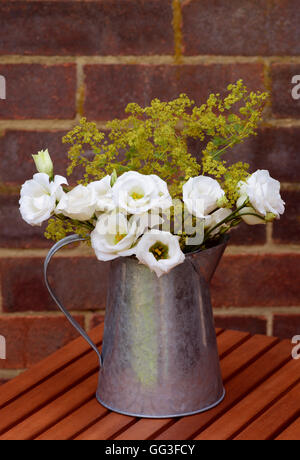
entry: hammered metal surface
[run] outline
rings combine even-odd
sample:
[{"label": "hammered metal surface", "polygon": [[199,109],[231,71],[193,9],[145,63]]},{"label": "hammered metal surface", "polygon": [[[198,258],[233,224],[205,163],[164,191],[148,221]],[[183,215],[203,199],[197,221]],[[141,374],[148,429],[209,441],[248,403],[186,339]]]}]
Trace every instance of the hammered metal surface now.
[{"label": "hammered metal surface", "polygon": [[209,282],[223,253],[226,246],[225,242],[216,247],[187,256],[184,263],[173,269],[170,273],[159,278],[146,267],[133,258],[120,258],[111,262],[111,266],[105,322],[102,357],[103,363],[100,373],[97,399],[113,410],[132,415],[151,417],[177,416],[204,410],[220,401],[224,397],[210,296]]}]

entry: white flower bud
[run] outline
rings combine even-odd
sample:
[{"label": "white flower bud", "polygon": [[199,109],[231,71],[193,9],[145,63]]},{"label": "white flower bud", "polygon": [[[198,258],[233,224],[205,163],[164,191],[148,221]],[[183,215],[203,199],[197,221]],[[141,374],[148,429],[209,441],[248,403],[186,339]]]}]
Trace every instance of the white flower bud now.
[{"label": "white flower bud", "polygon": [[49,154],[48,149],[44,150],[42,150],[36,155],[32,155],[33,158],[38,172],[43,173],[47,174],[51,179],[53,176],[53,163]]}]

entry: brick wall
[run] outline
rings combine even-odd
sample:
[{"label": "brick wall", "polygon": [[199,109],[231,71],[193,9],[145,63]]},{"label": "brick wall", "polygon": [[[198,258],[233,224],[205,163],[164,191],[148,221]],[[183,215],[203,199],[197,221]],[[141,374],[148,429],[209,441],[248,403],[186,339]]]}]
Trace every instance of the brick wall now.
[{"label": "brick wall", "polygon": [[[269,89],[273,96],[258,135],[235,149],[234,157],[247,160],[253,169],[266,168],[282,182],[283,195],[287,205],[286,213],[279,223],[256,227],[243,226],[233,233],[230,245],[214,279],[212,291],[217,326],[290,337],[300,332],[300,189],[299,185],[300,103],[291,98],[291,77],[300,73],[300,13],[298,0],[135,0],[63,1],[46,1],[0,2],[0,74],[7,78],[7,101],[0,101],[0,333],[7,338],[8,359],[0,362],[0,381],[8,379],[74,338],[76,334],[57,310],[47,293],[42,280],[42,263],[50,244],[43,239],[42,229],[30,227],[21,221],[17,207],[19,186],[34,173],[30,155],[40,149],[48,147],[55,161],[56,173],[65,174],[66,150],[61,143],[61,136],[73,126],[83,114],[103,128],[107,119],[121,115],[124,107],[131,100],[147,105],[153,97],[169,99],[184,91],[199,103],[212,91],[224,90],[227,84],[242,77],[251,89]],[[98,323],[104,314],[107,265],[97,262],[93,255],[78,247],[61,253],[53,263],[51,278],[65,303],[87,329]],[[191,150],[197,155],[197,145],[191,145]]]}]

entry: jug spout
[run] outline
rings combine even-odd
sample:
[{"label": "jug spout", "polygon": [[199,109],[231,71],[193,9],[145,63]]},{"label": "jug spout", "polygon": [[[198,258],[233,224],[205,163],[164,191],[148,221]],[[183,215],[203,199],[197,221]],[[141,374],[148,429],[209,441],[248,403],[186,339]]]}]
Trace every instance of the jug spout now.
[{"label": "jug spout", "polygon": [[218,245],[206,250],[190,254],[191,260],[197,272],[203,276],[208,284],[211,280],[226,248],[229,238],[226,234]]}]

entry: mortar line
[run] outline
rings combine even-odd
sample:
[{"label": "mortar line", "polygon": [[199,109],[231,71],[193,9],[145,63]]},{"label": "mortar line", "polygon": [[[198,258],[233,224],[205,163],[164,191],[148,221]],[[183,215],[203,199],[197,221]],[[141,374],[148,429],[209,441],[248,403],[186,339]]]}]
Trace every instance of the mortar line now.
[{"label": "mortar line", "polygon": [[[80,103],[82,103],[83,95],[82,93],[84,86],[83,84],[79,92],[76,92],[77,116],[73,119],[52,119],[48,120],[38,119],[26,119],[28,120],[8,119],[0,120],[0,128],[1,136],[4,136],[6,131],[18,130],[21,131],[43,131],[52,132],[70,130],[77,124],[79,119],[81,116],[78,112],[78,108],[80,108]],[[260,128],[300,128],[300,119],[292,119],[288,118],[284,119],[267,118],[260,124]],[[96,124],[97,128],[104,131],[108,131],[107,124],[108,120],[93,120]]]},{"label": "mortar line", "polygon": [[271,98],[272,92],[272,82],[270,68],[271,67],[270,62],[266,61],[264,61],[264,84],[266,91],[268,91],[270,96],[268,100],[267,101],[264,111],[264,120],[272,119],[272,102]]},{"label": "mortar line", "polygon": [[285,191],[300,191],[300,183],[289,183],[281,182],[281,189]]},{"label": "mortar line", "polygon": [[[155,65],[166,64],[175,65],[174,56],[170,54],[138,55],[48,55],[35,55],[29,56],[14,54],[16,55],[4,55],[0,56],[0,64],[40,64],[49,66],[75,63],[79,61],[84,65],[101,64],[151,64]],[[192,56],[182,55],[182,63],[185,64],[195,65],[204,63],[209,64],[254,63],[266,63],[267,65],[278,64],[300,64],[300,56],[253,56],[231,55],[196,55]]]},{"label": "mortar line", "polygon": [[271,313],[270,312],[267,316],[267,335],[269,336],[273,336],[274,332],[274,315]]},{"label": "mortar line", "polygon": [[225,253],[227,255],[259,255],[257,256],[264,255],[299,254],[300,252],[300,248],[298,244],[292,244],[288,245],[271,243],[268,243],[264,245],[243,246],[243,245],[237,246],[239,245],[233,246],[228,246]]},{"label": "mortar line", "polygon": [[27,370],[28,369],[0,369],[0,378],[5,380],[9,380],[16,377]]},{"label": "mortar line", "polygon": [[263,120],[259,126],[263,128],[295,128],[300,127],[300,119],[286,118],[272,118],[268,117]]},{"label": "mortar line", "polygon": [[182,24],[182,17],[181,0],[173,0],[172,2],[173,18],[172,22],[174,38],[174,63],[178,65],[182,64],[183,52],[183,47]]},{"label": "mortar line", "polygon": [[274,223],[270,222],[266,224],[266,244],[271,246],[275,245],[273,243],[273,237],[272,239],[273,233],[273,224]]},{"label": "mortar line", "polygon": [[300,305],[298,306],[257,306],[253,306],[243,307],[244,306],[236,307],[214,307],[214,316],[225,316],[230,317],[235,315],[242,316],[265,316],[269,314],[277,314],[292,315],[300,313]]},{"label": "mortar line", "polygon": [[91,329],[90,325],[93,317],[95,313],[93,312],[95,311],[87,311],[85,315],[84,329],[87,331],[89,331]]},{"label": "mortar line", "polygon": [[84,94],[85,90],[84,83],[84,74],[83,65],[77,59],[76,64],[77,85],[76,96],[76,121],[79,122],[79,121],[83,116]]},{"label": "mortar line", "polygon": [[[64,314],[58,310],[38,310],[36,311],[32,310],[9,312],[3,311],[1,315],[1,319],[18,318],[56,318],[58,317],[65,318]],[[84,316],[84,320],[86,315],[102,315],[105,310],[101,309],[89,310],[80,310],[68,309],[69,313],[74,316]],[[84,326],[86,326],[86,321],[84,321]]]}]

